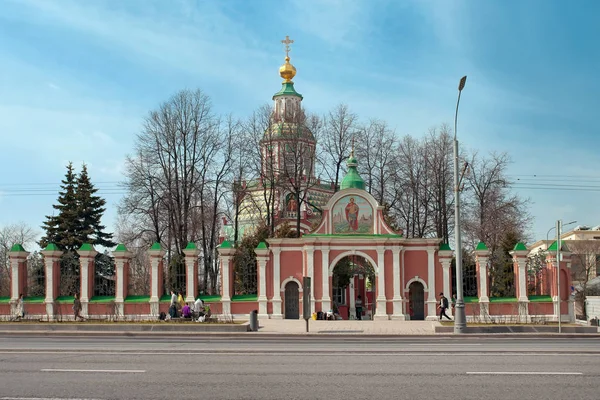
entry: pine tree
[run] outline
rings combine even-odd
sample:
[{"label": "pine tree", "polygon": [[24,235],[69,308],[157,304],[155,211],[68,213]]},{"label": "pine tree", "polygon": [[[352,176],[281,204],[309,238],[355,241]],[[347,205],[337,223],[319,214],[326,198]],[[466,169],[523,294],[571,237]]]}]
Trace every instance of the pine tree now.
[{"label": "pine tree", "polygon": [[73,170],[73,166],[70,161],[67,167],[67,172],[61,186],[62,191],[59,192],[58,203],[52,207],[59,212],[57,215],[47,216],[42,228],[45,232],[45,236],[42,237],[39,244],[43,249],[50,243],[54,243],[60,248],[67,251],[72,251],[80,247],[82,243],[79,239],[78,230],[79,225],[76,195],[77,184],[76,181],[77,177]]},{"label": "pine tree", "polygon": [[96,194],[98,190],[91,182],[88,173],[85,163],[77,181],[76,199],[78,220],[79,224],[78,231],[78,239],[83,243],[88,243],[105,247],[112,247],[116,245],[112,240],[112,233],[108,233],[104,232],[105,228],[101,223],[101,219],[105,210],[106,201]]}]

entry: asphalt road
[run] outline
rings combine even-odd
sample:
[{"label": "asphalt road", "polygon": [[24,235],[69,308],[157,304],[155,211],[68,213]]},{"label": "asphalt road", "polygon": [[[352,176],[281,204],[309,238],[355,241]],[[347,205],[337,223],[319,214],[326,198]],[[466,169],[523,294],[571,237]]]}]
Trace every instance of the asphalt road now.
[{"label": "asphalt road", "polygon": [[566,399],[599,399],[597,384],[600,373],[600,338],[543,338],[349,338],[330,337],[286,338],[196,338],[56,337],[15,336],[0,336],[0,399],[303,399]]}]

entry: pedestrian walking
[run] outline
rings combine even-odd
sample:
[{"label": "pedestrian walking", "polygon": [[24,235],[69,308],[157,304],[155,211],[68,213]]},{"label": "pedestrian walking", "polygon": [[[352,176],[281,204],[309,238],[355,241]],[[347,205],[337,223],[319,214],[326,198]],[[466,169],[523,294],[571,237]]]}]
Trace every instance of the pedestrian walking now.
[{"label": "pedestrian walking", "polygon": [[75,292],[74,298],[73,309],[74,315],[74,319],[76,322],[78,318],[82,320],[86,320],[80,315],[82,309],[81,300],[80,302],[79,294]]},{"label": "pedestrian walking", "polygon": [[443,292],[441,293],[440,294],[440,299],[438,307],[440,309],[439,320],[441,321],[444,316],[449,320],[453,320],[446,314],[446,310],[447,310],[449,305],[448,303],[448,299],[444,296]]},{"label": "pedestrian walking", "polygon": [[358,295],[356,301],[355,305],[356,311],[356,319],[358,320],[362,320],[363,301],[362,300],[361,295]]}]

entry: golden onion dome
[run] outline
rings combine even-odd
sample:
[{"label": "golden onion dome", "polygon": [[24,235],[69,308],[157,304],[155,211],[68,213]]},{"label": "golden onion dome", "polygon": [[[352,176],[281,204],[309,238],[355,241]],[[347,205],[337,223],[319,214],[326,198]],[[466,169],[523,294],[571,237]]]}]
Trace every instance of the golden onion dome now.
[{"label": "golden onion dome", "polygon": [[284,79],[284,82],[292,82],[292,80],[296,74],[296,68],[289,62],[290,60],[289,56],[286,56],[285,61],[285,63],[279,68],[279,72],[280,76]]}]

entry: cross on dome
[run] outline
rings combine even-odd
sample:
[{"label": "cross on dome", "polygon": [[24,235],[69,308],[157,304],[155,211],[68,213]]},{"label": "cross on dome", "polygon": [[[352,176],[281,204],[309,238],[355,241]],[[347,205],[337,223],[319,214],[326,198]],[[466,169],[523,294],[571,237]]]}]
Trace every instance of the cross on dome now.
[{"label": "cross on dome", "polygon": [[295,40],[291,40],[287,34],[285,40],[281,40],[281,43],[286,45],[285,46],[286,58],[289,58],[290,44],[293,44]]}]

